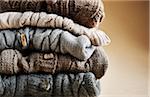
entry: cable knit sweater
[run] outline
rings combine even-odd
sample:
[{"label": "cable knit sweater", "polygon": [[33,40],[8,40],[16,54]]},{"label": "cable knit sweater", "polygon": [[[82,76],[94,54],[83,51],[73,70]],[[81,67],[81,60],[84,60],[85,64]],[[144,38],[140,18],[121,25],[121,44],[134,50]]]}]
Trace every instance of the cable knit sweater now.
[{"label": "cable knit sweater", "polygon": [[38,74],[22,75],[8,76],[4,75],[0,75],[0,97],[97,97],[100,93],[100,84],[99,80],[96,80],[94,75],[93,74],[89,72],[90,73],[67,74],[65,74],[63,73],[54,75],[46,74]]},{"label": "cable knit sweater", "polygon": [[[79,25],[75,23],[70,19],[66,18],[66,17],[64,18],[55,14],[49,14],[42,12],[37,13],[31,12],[26,12],[22,13],[18,12],[8,12],[4,13],[1,13],[0,16],[0,29],[5,29],[20,28],[26,26],[36,27],[40,27],[55,28],[53,29],[59,28],[63,30],[66,30],[75,35],[85,35],[89,38],[93,45],[101,45],[109,44],[110,42],[110,40],[108,36],[106,35],[104,35],[105,37],[102,37],[100,31],[93,28],[94,29],[90,29],[83,26]],[[103,43],[103,38],[106,40],[108,40]]]},{"label": "cable knit sweater", "polygon": [[104,75],[107,68],[108,62],[107,56],[106,55],[102,48],[97,48],[92,56],[88,60],[84,61],[78,60],[75,58],[68,55],[65,55],[53,53],[41,53],[35,52],[33,53],[29,52],[28,51],[29,55],[24,56],[19,52],[16,50],[8,49],[1,52],[0,57],[0,73],[3,74],[12,74],[29,73],[33,73],[44,72],[48,73],[53,74],[60,72],[81,73],[79,72],[91,72],[95,74],[96,78],[100,78]]},{"label": "cable knit sweater", "polygon": [[104,12],[104,8],[103,5],[102,0],[0,0],[0,10],[1,14],[3,12],[10,11],[23,12],[28,11],[39,12],[43,11],[49,13],[53,13],[70,18],[74,21],[78,23],[79,24],[83,25],[87,27],[94,27],[99,24],[100,20],[101,22],[104,16],[105,16]]},{"label": "cable knit sweater", "polygon": [[[28,27],[26,28],[17,29],[9,30],[1,30],[0,33],[0,50],[8,49],[13,48],[21,50],[23,50],[27,49],[40,51],[44,52],[48,52],[52,51],[64,54],[68,54],[67,53],[79,59],[80,60],[87,60],[93,53],[95,49],[95,46],[91,44],[90,40],[89,39],[86,35],[82,35],[78,36],[73,35],[67,31],[66,31],[59,29],[41,29]],[[99,34],[103,38],[102,44],[104,44],[108,42],[107,38],[106,40],[106,36],[102,30]]]}]

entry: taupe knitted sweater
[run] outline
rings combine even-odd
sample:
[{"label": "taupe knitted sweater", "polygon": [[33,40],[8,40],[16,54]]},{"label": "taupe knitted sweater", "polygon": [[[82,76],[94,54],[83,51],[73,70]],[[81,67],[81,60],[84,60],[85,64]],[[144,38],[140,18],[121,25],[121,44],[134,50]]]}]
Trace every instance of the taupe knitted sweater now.
[{"label": "taupe knitted sweater", "polygon": [[104,11],[104,7],[102,1],[103,0],[0,0],[0,12],[6,12],[10,11],[23,12],[28,11],[39,12],[43,11],[49,13],[53,13],[70,18],[79,24],[81,24],[87,27],[94,27],[99,24],[99,23],[103,18],[105,16]]},{"label": "taupe knitted sweater", "polygon": [[88,60],[82,61],[68,55],[65,55],[53,53],[39,53],[35,52],[28,54],[30,55],[23,56],[19,51],[10,49],[4,50],[0,53],[0,73],[3,74],[10,74],[31,73],[46,72],[52,74],[54,74],[60,72],[76,73],[83,72],[91,72],[95,74],[96,78],[100,78],[104,75],[107,68],[108,62],[107,56],[106,55],[102,48],[97,48],[92,56]]}]

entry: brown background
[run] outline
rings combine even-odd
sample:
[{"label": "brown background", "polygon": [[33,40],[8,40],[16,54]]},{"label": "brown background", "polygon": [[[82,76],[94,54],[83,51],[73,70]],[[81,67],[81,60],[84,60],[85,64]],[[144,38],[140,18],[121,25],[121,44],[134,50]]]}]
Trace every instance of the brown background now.
[{"label": "brown background", "polygon": [[100,27],[103,30],[109,35],[112,41],[110,45],[105,47],[105,49],[108,55],[110,60],[109,67],[107,71],[105,76],[102,78],[101,83],[102,90],[101,95],[100,97],[148,97],[148,44],[149,22],[149,7],[148,9],[149,2],[147,1],[122,1],[124,0],[118,1],[112,1],[104,0],[104,1],[106,16]]}]

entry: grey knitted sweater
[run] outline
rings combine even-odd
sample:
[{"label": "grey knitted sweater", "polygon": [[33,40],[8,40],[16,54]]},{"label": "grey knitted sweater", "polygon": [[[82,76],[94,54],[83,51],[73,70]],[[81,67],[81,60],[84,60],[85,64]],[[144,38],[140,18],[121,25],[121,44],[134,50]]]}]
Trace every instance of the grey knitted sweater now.
[{"label": "grey knitted sweater", "polygon": [[0,75],[0,97],[97,97],[100,93],[100,85],[99,80],[96,80],[94,75],[93,74],[89,72],[90,73],[67,74],[65,74],[63,73],[54,75],[46,74],[38,74],[22,75],[8,76],[4,75]]},{"label": "grey knitted sweater", "polygon": [[[92,44],[88,37],[85,35],[76,36],[72,34],[67,31],[59,29],[45,29],[31,28],[26,27],[28,28],[15,29],[11,30],[1,30],[0,33],[0,49],[1,51],[5,49],[10,49],[29,50],[35,50],[44,52],[48,52],[53,51],[59,53],[65,54],[69,54],[79,59],[80,60],[87,60],[92,55],[94,51],[96,46],[92,45]],[[99,32],[99,34],[105,38],[105,34],[103,32]],[[107,39],[100,39],[104,42],[103,43],[107,42]]]}]

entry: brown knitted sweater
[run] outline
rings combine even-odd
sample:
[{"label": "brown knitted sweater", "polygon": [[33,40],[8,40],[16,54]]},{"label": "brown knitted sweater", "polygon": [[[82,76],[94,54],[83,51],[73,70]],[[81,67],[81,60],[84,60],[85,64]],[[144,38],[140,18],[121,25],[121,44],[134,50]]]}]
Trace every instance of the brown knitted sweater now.
[{"label": "brown knitted sweater", "polygon": [[34,52],[29,54],[25,56],[22,55],[19,51],[10,49],[4,50],[0,53],[0,73],[3,74],[11,74],[26,73],[30,73],[43,72],[53,74],[60,72],[68,72],[72,73],[87,72],[92,72],[95,74],[96,78],[101,78],[104,74],[106,70],[108,64],[108,60],[106,55],[102,48],[97,48],[92,56],[88,60],[84,61],[78,60],[75,58],[71,56],[67,55],[63,56],[65,55],[54,53],[40,53]]},{"label": "brown knitted sweater", "polygon": [[100,23],[98,22],[101,22],[105,14],[104,13],[104,7],[102,1],[103,0],[0,0],[0,12],[16,11],[21,12],[30,11],[39,12],[44,11],[48,13],[53,13],[70,18],[76,22],[87,27],[94,27]]}]

